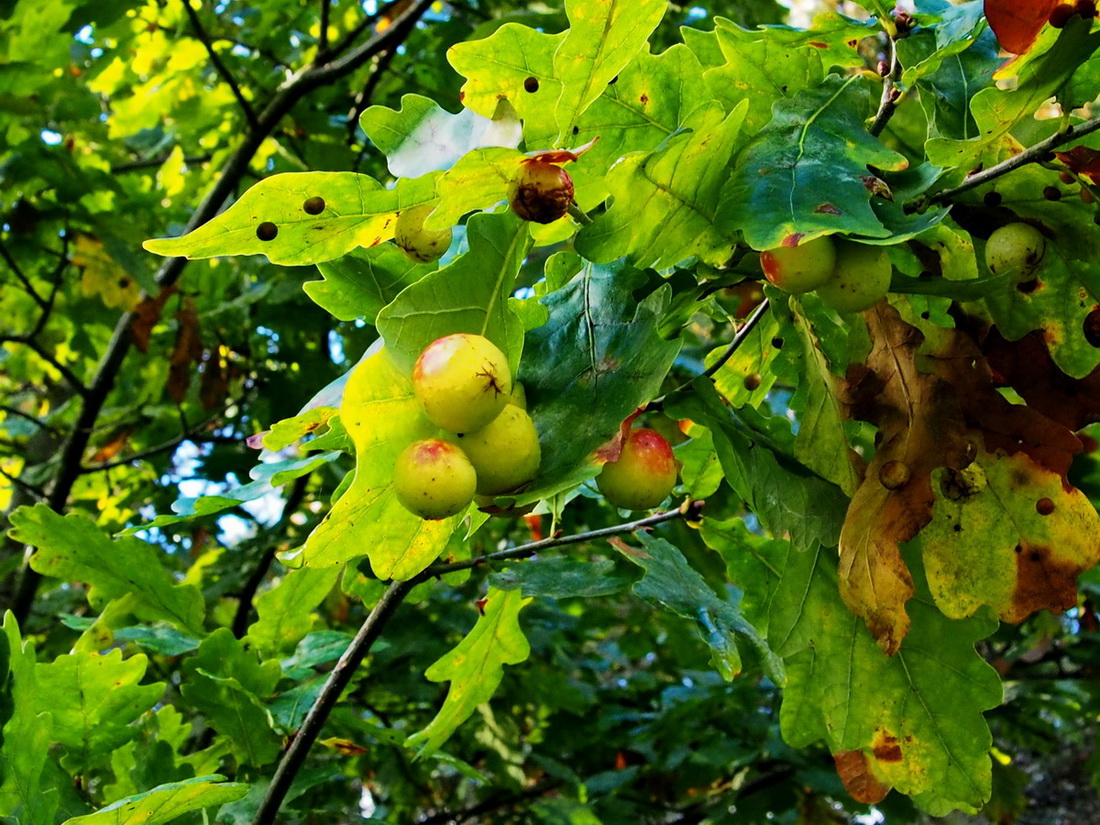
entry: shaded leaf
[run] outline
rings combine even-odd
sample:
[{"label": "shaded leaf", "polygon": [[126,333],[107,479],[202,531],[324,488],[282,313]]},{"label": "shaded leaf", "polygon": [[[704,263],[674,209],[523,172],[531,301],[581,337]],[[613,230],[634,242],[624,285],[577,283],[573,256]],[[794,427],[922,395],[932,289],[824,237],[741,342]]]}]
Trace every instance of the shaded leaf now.
[{"label": "shaded leaf", "polygon": [[304,568],[288,571],[281,582],[258,596],[255,601],[258,618],[248,629],[248,640],[261,654],[274,655],[293,646],[313,627],[315,620],[313,612],[329,593],[342,573],[342,566],[336,566],[320,568]]},{"label": "shaded leaf", "polygon": [[765,250],[839,232],[881,238],[891,235],[870,206],[875,179],[868,166],[883,170],[900,170],[908,164],[904,158],[867,133],[865,120],[870,114],[870,98],[866,87],[858,84],[858,76],[845,79],[833,75],[819,87],[774,103],[772,120],[737,157],[735,168],[722,192],[719,214],[721,225],[739,228],[752,249]]},{"label": "shaded leaf", "polygon": [[12,538],[38,548],[31,558],[31,567],[43,575],[86,583],[90,586],[89,601],[95,605],[102,605],[112,599],[130,596],[132,613],[140,618],[168,621],[180,629],[200,636],[204,612],[204,601],[198,588],[192,585],[178,584],[158,560],[158,551],[144,542],[130,537],[111,540],[86,516],[74,513],[61,517],[43,503],[11,513]]},{"label": "shaded leaf", "polygon": [[743,636],[759,655],[765,673],[778,685],[786,683],[783,663],[772,651],[756,629],[732,603],[717,596],[698,572],[693,569],[678,548],[666,541],[641,532],[636,535],[643,549],[636,550],[620,542],[613,544],[625,558],[645,569],[645,576],[632,587],[637,595],[678,615],[696,622],[701,635],[712,651],[712,662],[725,680],[731,680],[741,672],[742,663],[736,637]]},{"label": "shaded leaf", "polygon": [[145,674],[148,660],[142,653],[123,660],[122,652],[117,649],[102,655],[90,651],[60,656],[51,663],[39,663],[36,667],[37,713],[50,713],[54,722],[52,739],[67,750],[61,764],[74,774],[84,774],[108,761],[112,751],[129,741],[137,730],[130,724],[157,703],[164,694],[165,684],[138,685]]},{"label": "shaded leaf", "polygon": [[305,282],[303,289],[312,300],[339,320],[347,321],[363,318],[373,324],[379,310],[394,299],[402,289],[416,282],[437,268],[435,264],[425,264],[414,261],[394,244],[385,243],[366,249],[357,249],[331,261],[319,263],[316,267],[325,280]]},{"label": "shaded leaf", "polygon": [[565,252],[548,262],[547,275],[558,287],[539,300],[549,311],[549,322],[527,334],[524,358],[518,378],[526,389],[529,411],[539,432],[543,456],[538,475],[518,501],[524,503],[546,498],[594,476],[600,469],[592,454],[617,433],[624,418],[659,394],[660,386],[680,348],[679,342],[665,341],[657,335],[657,314],[644,302],[638,303],[632,291],[643,283],[644,276],[621,261],[607,266],[581,263],[576,256]]},{"label": "shaded leaf", "polygon": [[58,806],[58,791],[44,774],[48,764],[53,725],[51,713],[41,711],[38,700],[37,665],[32,642],[22,640],[14,615],[8,610],[4,614],[3,633],[8,654],[7,677],[0,689],[0,703],[7,718],[2,723],[2,738],[0,742],[0,812],[16,821],[33,825],[52,822]]},{"label": "shaded leaf", "polygon": [[183,666],[186,677],[181,687],[182,694],[197,710],[206,715],[212,727],[231,741],[232,749],[238,760],[258,767],[268,764],[277,757],[281,749],[281,738],[273,729],[271,716],[260,700],[272,693],[281,673],[279,662],[272,660],[262,663],[235,638],[228,628],[220,628],[204,640],[195,656],[187,660]]},{"label": "shaded leaf", "polygon": [[[795,748],[823,739],[834,755],[855,751],[864,757],[844,756],[840,767],[851,778],[859,776],[893,788],[912,797],[919,808],[937,817],[955,809],[975,813],[990,795],[990,734],[982,713],[1001,703],[1001,687],[997,674],[974,650],[975,642],[993,632],[997,624],[989,619],[949,620],[932,606],[922,581],[919,595],[910,602],[912,629],[893,658],[885,657],[859,618],[851,614],[838,597],[835,561],[832,552],[819,548],[806,553],[789,553],[771,609],[769,641],[786,662],[788,677],[780,718],[784,739]],[[862,762],[848,773],[849,761]]]},{"label": "shaded leaf", "polygon": [[[397,212],[432,200],[435,188],[434,176],[400,180],[394,189],[387,189],[369,176],[348,172],[308,172],[273,175],[254,185],[229,208],[207,223],[180,238],[148,240],[144,245],[146,250],[163,256],[184,256],[191,259],[228,255],[265,255],[273,263],[287,265],[311,264],[333,260],[359,247],[371,247],[392,238]],[[316,214],[306,208],[306,202],[315,198],[323,199],[323,210]]]},{"label": "shaded leaf", "polygon": [[624,578],[614,574],[614,564],[610,560],[599,558],[588,561],[582,561],[561,557],[549,557],[520,562],[499,573],[490,575],[490,583],[495,588],[508,591],[517,590],[528,596],[545,597],[553,599],[586,598],[610,595],[623,591],[630,583]]},{"label": "shaded leaf", "polygon": [[419,756],[426,756],[436,751],[480,704],[489,701],[503,677],[503,666],[522,662],[530,655],[530,647],[519,625],[519,612],[528,602],[517,589],[509,592],[491,589],[483,605],[483,613],[474,627],[460,644],[425,670],[425,677],[432,682],[451,681],[443,707],[427,727],[409,737],[405,745],[417,749]]},{"label": "shaded leaf", "polygon": [[227,783],[224,776],[216,775],[202,776],[162,785],[145,792],[119,800],[93,814],[67,819],[63,825],[158,825],[169,822],[193,811],[225,804],[242,798],[248,791],[248,783]]}]

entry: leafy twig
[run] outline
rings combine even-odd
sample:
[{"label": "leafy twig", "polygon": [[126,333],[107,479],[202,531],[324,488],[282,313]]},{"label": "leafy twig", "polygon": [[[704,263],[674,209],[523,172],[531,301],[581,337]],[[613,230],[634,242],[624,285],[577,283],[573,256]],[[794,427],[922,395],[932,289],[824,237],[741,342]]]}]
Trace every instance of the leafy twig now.
[{"label": "leafy twig", "polygon": [[397,608],[415,586],[438,576],[496,561],[511,560],[530,556],[541,550],[628,533],[680,518],[697,516],[702,503],[688,500],[679,508],[623,524],[568,536],[557,536],[464,561],[434,565],[406,582],[391,582],[336,665],[282,758],[251,825],[271,825],[275,820],[282,802],[335,704],[364,658]]},{"label": "leafy twig", "polygon": [[[185,231],[189,232],[213,218],[246,174],[252,159],[264,141],[296,104],[310,93],[351,73],[381,52],[396,47],[404,38],[418,19],[428,10],[434,0],[417,0],[396,19],[391,27],[369,39],[339,60],[329,64],[307,68],[289,77],[278,89],[258,117],[258,127],[249,131],[222,168],[215,182],[186,225]],[[58,513],[64,510],[75,482],[80,475],[83,455],[96,424],[132,344],[131,326],[138,316],[132,311],[121,315],[91,384],[86,390],[78,419],[61,451],[58,472],[50,488],[48,504]],[[41,576],[28,566],[24,568],[12,610],[21,625],[29,614]],[[167,288],[178,280],[188,262],[186,258],[166,258],[154,276],[158,289]]]},{"label": "leafy twig", "polygon": [[189,18],[196,37],[203,44],[216,71],[223,80],[230,88],[248,122],[251,129],[255,130],[260,127],[255,113],[232,74],[213,48],[213,42],[203,26],[197,13],[189,2],[184,2],[183,6]]},{"label": "leafy twig", "polygon": [[1031,163],[1042,161],[1050,151],[1056,148],[1100,129],[1100,116],[1089,120],[1077,126],[1069,126],[1065,131],[1059,132],[1000,163],[969,176],[962,184],[915,200],[906,206],[907,211],[911,208],[920,209],[928,205],[945,202],[962,193],[1002,176]]}]

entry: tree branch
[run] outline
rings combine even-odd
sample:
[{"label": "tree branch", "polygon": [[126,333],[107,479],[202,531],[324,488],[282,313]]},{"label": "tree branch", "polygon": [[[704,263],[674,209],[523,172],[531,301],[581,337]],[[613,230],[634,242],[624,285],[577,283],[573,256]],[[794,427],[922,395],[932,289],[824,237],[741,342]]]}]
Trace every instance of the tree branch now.
[{"label": "tree branch", "polygon": [[898,101],[901,96],[901,90],[896,86],[902,75],[902,68],[899,60],[897,46],[893,35],[888,37],[889,51],[889,62],[886,72],[883,77],[883,88],[879,108],[873,121],[868,130],[871,135],[877,137],[881,134],[896,110]]},{"label": "tree branch", "polygon": [[272,825],[288,791],[337,700],[350,681],[355,671],[379,636],[396,609],[414,587],[435,577],[494,561],[511,560],[528,557],[543,549],[573,544],[632,532],[679,518],[698,517],[701,503],[688,500],[681,507],[631,522],[568,536],[557,536],[464,561],[433,565],[408,581],[391,582],[336,665],[280,762],[251,825]]},{"label": "tree branch", "polygon": [[0,241],[0,255],[4,260],[20,282],[26,291],[40,308],[45,309],[46,303],[44,298],[42,298],[34,288],[30,281],[10,253],[4,244]]},{"label": "tree branch", "polygon": [[187,0],[182,4],[190,21],[196,37],[203,45],[217,73],[230,88],[249,124],[250,128],[254,131],[260,127],[257,118],[250,104],[244,96],[240,87],[231,73],[214,49],[212,41],[202,24],[198,14]]},{"label": "tree branch", "polygon": [[0,412],[21,418],[33,424],[39,428],[52,435],[57,436],[61,434],[60,430],[44,422],[35,416],[25,412],[13,406],[5,404],[0,404]]},{"label": "tree branch", "polygon": [[434,814],[418,821],[415,825],[444,825],[444,823],[453,823],[458,825],[472,818],[540,796],[558,787],[562,783],[558,780],[541,782],[525,790],[515,793],[497,796],[478,804],[460,811],[445,811]]},{"label": "tree branch", "polygon": [[1065,131],[1059,132],[1001,163],[969,176],[963,183],[955,187],[943,190],[932,195],[919,198],[906,205],[906,211],[918,210],[932,204],[945,202],[958,195],[1018,169],[1026,165],[1043,160],[1049,152],[1056,148],[1100,129],[1100,116],[1089,120],[1077,126],[1069,126]]},{"label": "tree branch", "polygon": [[[397,46],[435,0],[416,0],[384,31],[371,38],[345,57],[331,64],[308,68],[291,76],[279,88],[259,116],[257,128],[250,130],[243,141],[227,160],[215,182],[188,222],[185,231],[189,232],[214,217],[245,175],[252,159],[266,138],[297,103],[311,92],[345,76],[363,65],[375,55]],[[86,391],[78,420],[61,450],[59,470],[49,490],[49,506],[59,513],[65,509],[74,483],[80,475],[83,455],[102,409],[116,381],[123,362],[132,345],[131,326],[137,317],[133,311],[121,315],[91,384]],[[27,566],[24,570],[12,609],[21,626],[29,614],[40,579],[40,575]],[[154,280],[161,290],[176,283],[187,264],[187,258],[167,258],[159,267]]]},{"label": "tree branch", "polygon": [[328,45],[328,31],[330,15],[331,0],[321,0],[320,25],[320,29],[318,43],[318,59],[323,59],[327,57]]},{"label": "tree branch", "polygon": [[36,500],[42,502],[46,501],[46,496],[44,492],[37,487],[26,482],[17,476],[10,474],[0,466],[0,475],[6,478],[14,485],[22,490]]}]

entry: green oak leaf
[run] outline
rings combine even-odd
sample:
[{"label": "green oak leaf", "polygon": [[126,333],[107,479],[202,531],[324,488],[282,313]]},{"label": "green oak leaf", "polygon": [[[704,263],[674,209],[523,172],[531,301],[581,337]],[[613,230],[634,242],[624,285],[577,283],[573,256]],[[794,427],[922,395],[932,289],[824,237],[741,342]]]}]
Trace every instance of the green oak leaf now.
[{"label": "green oak leaf", "polygon": [[[959,178],[968,173],[982,160],[988,165],[1017,152],[1019,145],[1010,133],[1021,119],[1032,114],[1061,88],[1079,67],[1100,45],[1100,32],[1089,35],[1091,21],[1070,20],[1057,35],[1057,41],[1045,52],[1033,51],[1037,56],[1022,67],[1015,88],[1006,90],[990,85],[980,89],[970,98],[969,108],[977,127],[976,135],[965,139],[933,138],[926,143],[927,159],[935,165],[955,169],[955,177]],[[1044,36],[1055,37],[1053,28]]]},{"label": "green oak leaf", "polygon": [[0,689],[0,700],[7,718],[1,723],[3,736],[0,740],[0,812],[20,823],[51,823],[58,807],[59,793],[46,772],[50,758],[49,747],[53,740],[53,716],[47,711],[43,712],[38,701],[39,691],[36,658],[32,642],[22,640],[14,615],[6,610],[2,627],[7,653],[7,677]]},{"label": "green oak leaf", "polygon": [[730,111],[744,100],[749,101],[743,127],[746,134],[755,135],[771,120],[773,101],[792,97],[804,90],[817,87],[824,78],[823,58],[820,51],[782,37],[782,29],[749,30],[718,18],[714,35],[725,59],[725,65],[707,70],[704,76],[707,88]]},{"label": "green oak leaf", "polygon": [[653,151],[667,138],[686,124],[691,114],[708,100],[702,79],[702,66],[693,52],[684,44],[676,44],[657,56],[643,49],[619,74],[614,81],[587,109],[578,121],[576,134],[568,139],[569,144],[580,146],[596,141],[579,159],[575,165],[578,170],[602,177],[619,158],[631,153]]},{"label": "green oak leaf", "polygon": [[468,107],[456,114],[447,113],[433,99],[413,94],[402,95],[400,111],[381,106],[371,106],[360,116],[360,124],[370,141],[386,155],[388,169],[395,178],[415,178],[432,172],[449,169],[463,156],[473,150],[485,147],[517,147],[522,139],[522,127],[514,109],[505,99],[500,101],[492,117],[484,117]]},{"label": "green oak leaf", "polygon": [[412,441],[436,435],[438,431],[423,415],[414,395],[409,371],[398,367],[385,348],[378,347],[354,369],[345,387],[340,415],[355,445],[357,465],[353,481],[298,552],[287,556],[287,563],[301,563],[313,567],[330,567],[368,554],[374,574],[381,579],[408,579],[420,572],[442,552],[462,516],[427,522],[408,511],[399,503],[392,489],[393,466],[399,452]]},{"label": "green oak leaf", "polygon": [[607,86],[618,74],[646,45],[648,39],[664,16],[667,6],[666,0],[566,0],[565,5],[570,24],[565,37],[554,52],[553,61],[556,76],[563,86],[555,111],[560,145],[569,140],[579,118],[590,105],[603,94]]},{"label": "green oak leaf", "polygon": [[517,276],[531,245],[527,224],[509,212],[474,215],[466,225],[470,250],[448,265],[403,290],[378,316],[377,326],[391,357],[411,372],[414,363],[424,349],[438,338],[455,333],[472,333],[488,337],[507,355],[513,370],[518,366],[523,345],[523,323],[509,304]]},{"label": "green oak leaf", "polygon": [[600,264],[625,256],[635,267],[667,268],[694,255],[706,263],[723,264],[730,258],[736,244],[736,228],[715,225],[719,196],[728,175],[727,165],[736,146],[748,103],[743,103],[727,116],[716,103],[695,109],[682,131],[672,136],[655,152],[630,154],[614,166],[607,176],[607,185],[615,201],[608,211],[578,233],[575,247],[584,256]]},{"label": "green oak leaf", "polygon": [[292,647],[313,628],[315,621],[314,611],[334,587],[343,569],[339,564],[331,567],[314,568],[310,567],[289,570],[278,585],[260,594],[255,601],[258,618],[248,629],[248,639],[252,646],[262,654],[273,656]]},{"label": "green oak leaf", "polygon": [[752,249],[772,249],[791,239],[808,240],[827,234],[843,232],[882,238],[890,235],[869,204],[874,177],[867,166],[894,171],[905,167],[908,161],[867,133],[865,120],[870,114],[870,95],[857,76],[844,79],[831,74],[820,87],[775,102],[771,121],[738,156],[733,173],[723,190],[718,215],[720,225],[740,229]]},{"label": "green oak leaf", "polygon": [[524,358],[518,378],[527,392],[528,408],[539,432],[543,458],[537,478],[517,500],[521,503],[534,502],[575,486],[600,471],[592,453],[616,435],[624,419],[659,394],[661,385],[680,348],[680,342],[662,340],[657,333],[658,314],[644,301],[639,303],[632,292],[644,282],[645,275],[622,262],[604,266],[583,262],[573,253],[561,253],[547,262],[547,278],[556,288],[539,300],[549,311],[548,323],[526,334]]},{"label": "green oak leaf", "polygon": [[803,553],[789,552],[771,607],[769,642],[786,663],[788,676],[780,717],[783,736],[792,747],[804,747],[822,738],[834,755],[854,751],[862,754],[876,779],[912,797],[919,808],[937,817],[955,809],[975,813],[989,796],[991,735],[982,713],[1001,703],[1002,691],[997,673],[975,652],[974,644],[994,631],[997,623],[988,619],[948,620],[933,606],[923,583],[908,605],[913,622],[896,656],[885,657],[861,620],[850,613],[838,595],[836,552],[818,547]]},{"label": "green oak leaf", "polygon": [[60,656],[51,663],[39,663],[36,667],[37,713],[50,713],[54,722],[52,739],[67,750],[61,765],[74,774],[84,774],[108,761],[113,750],[127,743],[137,731],[131,723],[156,704],[164,695],[165,683],[140,685],[149,661],[143,653],[124,660],[119,649],[104,654],[81,652]]},{"label": "green oak leaf", "polygon": [[37,548],[30,562],[33,569],[44,575],[88,584],[91,588],[88,597],[91,604],[101,606],[113,599],[131,596],[133,614],[143,619],[168,621],[181,630],[202,636],[204,602],[201,591],[194,585],[177,583],[158,558],[159,552],[147,543],[131,537],[109,539],[88,516],[75,513],[62,517],[42,503],[15,511],[11,516],[12,530],[10,535],[18,541]]},{"label": "green oak leaf", "polygon": [[687,418],[709,430],[728,485],[742,498],[767,529],[776,537],[789,536],[793,546],[801,551],[820,543],[830,547],[838,544],[847,498],[839,488],[809,470],[785,451],[772,435],[748,423],[751,407],[737,412],[728,407],[708,380],[693,382],[691,393],[676,393],[666,400],[665,411],[677,418]]},{"label": "green oak leaf", "polygon": [[622,543],[614,545],[624,557],[645,570],[645,576],[632,587],[637,596],[697,623],[703,638],[711,649],[713,664],[725,680],[731,680],[740,673],[742,665],[737,643],[737,636],[743,636],[759,655],[765,672],[778,686],[785,683],[783,663],[772,651],[756,629],[734,604],[717,596],[697,571],[692,568],[679,549],[667,541],[639,531],[637,538],[643,547],[639,550]]},{"label": "green oak leaf", "polygon": [[185,661],[183,667],[186,677],[180,689],[184,697],[206,716],[214,730],[229,738],[233,752],[240,761],[257,767],[265,765],[276,759],[281,749],[281,738],[273,729],[271,715],[260,701],[272,693],[281,675],[279,661],[271,660],[262,663],[234,637],[228,628],[220,628],[204,640],[195,656]]},{"label": "green oak leaf", "polygon": [[533,149],[549,148],[558,132],[555,114],[556,103],[562,92],[562,84],[555,75],[554,54],[567,33],[551,35],[517,23],[506,23],[485,39],[458,43],[448,50],[447,57],[452,67],[467,80],[461,91],[464,106],[486,117],[493,117],[501,100],[508,100],[523,122],[523,131],[527,147]]},{"label": "green oak leaf", "polygon": [[518,590],[527,595],[554,599],[587,598],[610,595],[621,592],[629,585],[629,580],[614,574],[614,563],[607,559],[600,558],[584,561],[561,557],[550,557],[515,563],[505,571],[490,575],[490,585],[500,590]]},{"label": "green oak leaf", "polygon": [[424,223],[427,228],[441,228],[456,224],[463,215],[473,210],[487,209],[509,197],[510,185],[526,155],[514,149],[504,148],[485,148],[471,151],[440,177],[437,186],[440,201]]},{"label": "green oak leaf", "polygon": [[379,311],[403,290],[437,268],[436,263],[421,263],[413,260],[394,244],[385,243],[365,249],[355,249],[334,260],[318,263],[317,267],[324,280],[307,282],[302,286],[307,295],[317,304],[342,322],[363,318],[373,324]]},{"label": "green oak leaf", "polygon": [[[179,238],[149,240],[144,243],[145,250],[164,256],[182,256],[192,259],[228,255],[265,255],[272,263],[286,265],[314,264],[338,258],[359,247],[373,247],[393,237],[397,212],[434,200],[436,175],[400,180],[394,189],[388,189],[369,176],[348,172],[278,173],[254,185],[229,208],[207,223]],[[323,200],[319,214],[313,214],[311,202],[318,197]]]},{"label": "green oak leaf", "polygon": [[770,601],[779,583],[790,544],[783,540],[764,537],[752,532],[742,517],[723,520],[707,515],[700,528],[700,536],[707,546],[719,553],[725,563],[729,579],[741,593],[735,604],[746,619],[766,638],[768,629]]},{"label": "green oak leaf", "polygon": [[188,813],[225,804],[243,798],[249,789],[248,783],[227,783],[224,776],[213,774],[165,784],[139,794],[121,799],[92,814],[67,819],[62,825],[160,825],[174,820]]},{"label": "green oak leaf", "polygon": [[525,660],[530,655],[530,646],[519,624],[519,612],[529,601],[518,590],[506,591],[491,589],[482,607],[483,612],[472,630],[457,646],[425,670],[425,677],[432,682],[451,682],[444,705],[427,727],[409,737],[405,745],[417,749],[419,757],[428,756],[437,750],[480,704],[489,701],[503,677],[503,666],[516,664]]}]

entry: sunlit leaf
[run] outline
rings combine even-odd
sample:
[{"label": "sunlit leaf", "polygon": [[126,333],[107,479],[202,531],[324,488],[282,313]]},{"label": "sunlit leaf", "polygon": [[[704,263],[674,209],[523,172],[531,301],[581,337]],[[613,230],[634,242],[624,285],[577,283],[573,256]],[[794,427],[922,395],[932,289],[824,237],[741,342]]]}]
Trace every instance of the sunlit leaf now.
[{"label": "sunlit leaf", "polygon": [[248,783],[229,783],[224,781],[225,777],[218,775],[207,775],[159,786],[143,793],[119,800],[93,814],[67,819],[63,825],[158,825],[172,821],[190,812],[222,805],[242,798],[248,791]]}]

